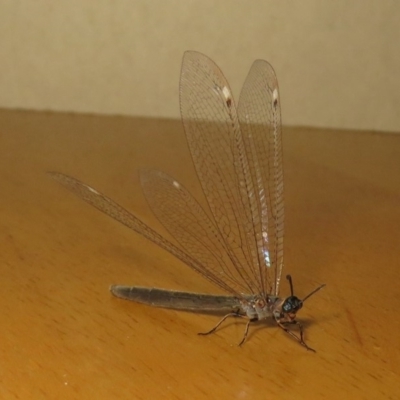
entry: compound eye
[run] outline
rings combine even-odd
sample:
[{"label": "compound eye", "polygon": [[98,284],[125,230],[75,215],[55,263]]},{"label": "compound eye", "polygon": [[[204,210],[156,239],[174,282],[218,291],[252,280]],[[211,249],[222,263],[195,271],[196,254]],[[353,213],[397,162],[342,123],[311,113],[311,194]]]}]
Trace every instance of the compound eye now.
[{"label": "compound eye", "polygon": [[289,296],[285,301],[282,306],[282,310],[286,313],[290,313],[292,312],[296,313],[298,310],[302,308],[302,301],[298,299],[298,298],[294,296]]},{"label": "compound eye", "polygon": [[291,304],[287,301],[285,301],[282,307],[283,311],[286,313],[290,312],[292,309],[292,308]]}]

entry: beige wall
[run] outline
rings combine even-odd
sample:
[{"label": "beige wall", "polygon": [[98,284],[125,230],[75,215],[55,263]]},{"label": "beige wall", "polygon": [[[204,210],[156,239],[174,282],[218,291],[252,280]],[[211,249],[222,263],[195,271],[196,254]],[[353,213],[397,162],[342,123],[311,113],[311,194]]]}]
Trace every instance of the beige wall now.
[{"label": "beige wall", "polygon": [[191,49],[206,53],[222,67],[236,95],[251,63],[256,58],[268,59],[276,69],[280,84],[284,124],[296,125],[400,131],[400,2],[393,0],[263,0],[184,1],[173,0],[2,0],[0,4],[0,107],[148,116],[179,117],[178,82],[181,58],[184,50]]}]

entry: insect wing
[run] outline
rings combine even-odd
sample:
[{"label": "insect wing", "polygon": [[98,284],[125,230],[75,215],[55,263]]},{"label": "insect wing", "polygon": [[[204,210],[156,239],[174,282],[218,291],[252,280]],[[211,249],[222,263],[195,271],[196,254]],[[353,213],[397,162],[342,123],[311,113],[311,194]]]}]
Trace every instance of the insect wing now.
[{"label": "insect wing", "polygon": [[217,227],[225,243],[234,271],[232,273],[243,277],[251,288],[251,293],[259,293],[262,285],[258,271],[256,242],[255,244],[249,197],[249,193],[253,193],[253,188],[247,186],[252,183],[245,174],[248,170],[245,152],[238,119],[236,107],[229,84],[220,69],[212,60],[200,53],[191,51],[185,53],[182,66],[180,85],[180,105],[182,119],[188,143],[194,163],[201,185]]},{"label": "insect wing", "polygon": [[163,237],[135,216],[106,196],[89,186],[72,177],[56,172],[49,172],[50,176],[85,201],[99,210],[128,227],[145,237],[169,252],[195,270],[200,273],[212,282],[220,286],[229,293],[236,294],[231,287],[224,283],[221,277],[216,276],[209,270],[205,271],[203,266],[184,251]]},{"label": "insect wing", "polygon": [[283,181],[279,100],[276,78],[271,66],[263,60],[256,61],[250,71],[242,91],[237,110],[228,83],[220,70],[212,60],[198,52],[186,52],[183,60],[180,87],[180,99],[182,119],[195,167],[212,214],[213,221],[185,188],[166,174],[152,170],[141,170],[141,183],[147,199],[154,213],[185,250],[178,247],[160,235],[132,214],[95,189],[71,177],[58,173],[50,173],[54,178],[88,203],[162,247],[214,283],[235,296],[246,300],[245,294],[277,294],[282,265],[283,235]]},{"label": "insect wing", "polygon": [[162,172],[149,169],[142,169],[140,175],[143,192],[154,214],[187,253],[205,267],[201,270],[206,277],[209,273],[218,280],[218,286],[225,288],[229,286],[230,292],[239,297],[244,293],[250,293],[252,289],[246,278],[240,275],[241,270],[232,267],[232,261],[229,257],[229,251],[223,238],[217,227],[198,203],[183,186],[171,177]]},{"label": "insect wing", "polygon": [[[189,146],[198,176],[216,225],[224,241],[232,266],[232,275],[236,275],[247,281],[252,293],[277,294],[282,263],[283,237],[283,186],[280,117],[276,77],[268,63],[261,61],[256,61],[250,71],[244,86],[237,109],[228,83],[218,66],[209,58],[197,52],[186,52],[183,59],[180,87],[180,101],[182,118]],[[253,122],[258,124],[256,128],[252,127]]]},{"label": "insect wing", "polygon": [[252,207],[252,215],[260,265],[260,271],[267,293],[277,296],[279,291],[279,285],[283,264],[284,213],[282,139],[280,101],[277,78],[271,65],[263,60],[256,60],[251,68],[241,91],[238,108],[239,121],[246,152],[252,183],[251,187],[255,190]]}]

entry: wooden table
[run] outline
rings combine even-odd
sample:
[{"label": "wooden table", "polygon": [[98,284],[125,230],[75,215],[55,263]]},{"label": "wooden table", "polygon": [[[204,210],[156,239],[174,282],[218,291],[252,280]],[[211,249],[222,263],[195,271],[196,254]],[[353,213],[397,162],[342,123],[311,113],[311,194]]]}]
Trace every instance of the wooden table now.
[{"label": "wooden table", "polygon": [[[400,136],[392,134],[299,128],[287,128],[284,133],[285,196],[286,204],[285,272],[293,275],[296,294],[301,298],[322,282],[327,287],[307,301],[298,316],[305,323],[307,343],[318,351],[309,353],[272,323],[261,323],[251,329],[249,339],[242,348],[238,348],[245,322],[233,320],[213,335],[202,337],[195,333],[211,329],[218,317],[153,308],[114,298],[108,291],[110,283],[131,284],[216,293],[221,292],[166,252],[89,206],[48,177],[46,171],[60,171],[78,178],[108,195],[162,233],[167,234],[151,214],[141,192],[137,171],[140,166],[156,167],[174,176],[204,203],[179,121],[15,111],[0,111],[0,118],[0,256],[1,285],[0,298],[0,395],[1,399],[336,399],[400,399],[400,263]],[[281,296],[289,293],[288,284],[282,281]]]}]

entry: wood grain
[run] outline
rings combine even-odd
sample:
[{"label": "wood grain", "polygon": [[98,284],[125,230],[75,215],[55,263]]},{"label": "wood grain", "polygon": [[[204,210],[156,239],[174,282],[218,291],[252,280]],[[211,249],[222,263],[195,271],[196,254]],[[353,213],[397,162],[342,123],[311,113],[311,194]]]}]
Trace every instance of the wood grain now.
[{"label": "wood grain", "polygon": [[[358,132],[292,128],[284,130],[285,201],[286,211],[285,272],[293,276],[296,294],[301,298],[322,282],[328,286],[307,301],[298,318],[305,323],[307,343],[318,352],[308,352],[271,323],[260,323],[251,328],[249,340],[242,348],[238,347],[245,321],[231,321],[213,335],[202,337],[195,333],[210,329],[219,317],[157,309],[117,299],[108,292],[109,284],[131,284],[215,293],[219,291],[176,259],[81,201],[46,176],[46,171],[59,171],[74,176],[106,194],[133,212],[161,233],[166,233],[151,214],[141,193],[137,172],[140,166],[157,167],[176,177],[199,199],[204,202],[190,158],[181,126],[179,121],[8,111],[0,111],[0,267],[2,282],[0,293],[1,359],[0,366],[0,398],[5,399],[154,399],[158,398],[185,399],[335,399],[343,397],[355,399],[400,399],[399,283],[400,213],[400,136],[374,132]],[[287,295],[290,289],[283,282],[280,295]]]}]

